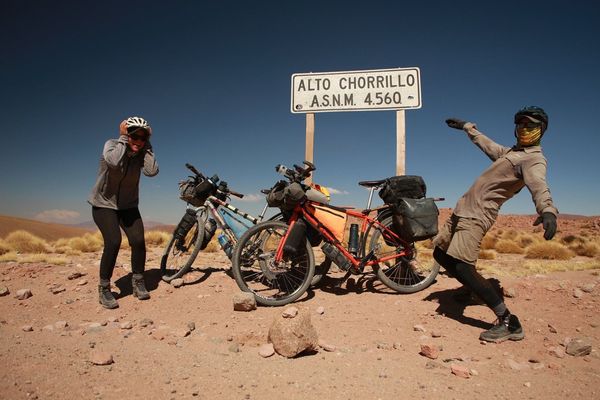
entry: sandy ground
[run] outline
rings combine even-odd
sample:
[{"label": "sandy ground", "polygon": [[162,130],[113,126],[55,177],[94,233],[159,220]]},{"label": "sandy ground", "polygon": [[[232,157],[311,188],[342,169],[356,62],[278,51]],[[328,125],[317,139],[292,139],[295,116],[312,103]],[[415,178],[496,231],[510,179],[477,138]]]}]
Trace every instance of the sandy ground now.
[{"label": "sandy ground", "polygon": [[[217,399],[297,399],[316,398],[339,399],[390,399],[407,398],[444,399],[600,399],[600,318],[599,314],[600,278],[598,270],[556,273],[519,278],[501,277],[503,286],[513,297],[506,299],[510,309],[521,318],[527,337],[522,341],[486,345],[478,340],[479,333],[494,321],[494,317],[484,305],[462,306],[451,298],[459,284],[442,274],[430,288],[412,295],[397,295],[384,287],[370,275],[354,278],[337,290],[332,287],[333,279],[326,279],[323,287],[308,293],[295,306],[308,309],[320,339],[331,346],[290,360],[276,354],[266,359],[258,354],[259,346],[265,343],[271,322],[284,308],[260,308],[250,312],[233,312],[232,297],[239,290],[228,272],[228,261],[222,253],[202,254],[200,261],[208,269],[191,273],[185,286],[176,289],[160,280],[158,268],[159,248],[148,253],[147,282],[153,298],[142,303],[133,297],[126,268],[116,268],[114,279],[120,308],[108,311],[100,307],[97,300],[97,269],[99,254],[86,255],[67,265],[0,263],[0,284],[11,291],[0,299],[0,399]],[[592,344],[593,352],[583,357],[564,355],[564,344],[571,338],[585,338]],[[422,342],[442,349],[434,361],[419,354]],[[110,353],[115,363],[103,367],[90,362],[96,353]],[[463,378],[451,374],[451,365],[465,366],[471,377]],[[23,301],[15,298],[16,292],[24,288],[31,289],[33,296]],[[78,279],[67,279],[74,271],[86,274]],[[121,251],[120,260],[126,260],[127,252]],[[315,311],[323,306],[322,315]]]}]

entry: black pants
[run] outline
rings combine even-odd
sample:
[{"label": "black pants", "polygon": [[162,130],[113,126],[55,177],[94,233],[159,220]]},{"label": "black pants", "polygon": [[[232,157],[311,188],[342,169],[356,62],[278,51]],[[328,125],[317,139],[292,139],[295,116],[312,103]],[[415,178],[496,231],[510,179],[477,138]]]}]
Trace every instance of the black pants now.
[{"label": "black pants", "polygon": [[143,273],[145,268],[146,249],[145,244],[143,222],[138,208],[122,210],[115,210],[106,208],[92,207],[92,213],[93,219],[102,234],[104,242],[104,248],[100,265],[100,279],[106,280],[110,280],[112,275],[121,243],[121,227],[125,233],[131,247],[131,264],[133,273]]}]

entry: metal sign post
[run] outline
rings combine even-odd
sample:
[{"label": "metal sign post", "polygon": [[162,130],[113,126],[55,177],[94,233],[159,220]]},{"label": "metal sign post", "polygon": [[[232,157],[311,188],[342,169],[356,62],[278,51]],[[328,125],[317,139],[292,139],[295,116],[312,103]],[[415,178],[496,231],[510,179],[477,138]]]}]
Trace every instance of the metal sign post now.
[{"label": "metal sign post", "polygon": [[396,110],[396,175],[405,175],[405,109],[417,109],[421,107],[420,70],[416,67],[376,70],[348,71],[296,74],[292,74],[291,113],[306,113],[306,142],[305,159],[313,163],[314,135],[314,113],[321,112]]}]

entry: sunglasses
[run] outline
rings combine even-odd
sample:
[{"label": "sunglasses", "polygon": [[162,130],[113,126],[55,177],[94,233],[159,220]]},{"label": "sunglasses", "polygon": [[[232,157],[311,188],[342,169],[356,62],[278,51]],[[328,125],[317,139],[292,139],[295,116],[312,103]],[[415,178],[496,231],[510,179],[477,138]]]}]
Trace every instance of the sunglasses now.
[{"label": "sunglasses", "polygon": [[519,128],[534,128],[539,127],[543,124],[539,123],[530,121],[522,121],[524,122],[519,122],[515,125]]},{"label": "sunglasses", "polygon": [[129,136],[132,140],[137,141],[142,141],[144,142],[148,140],[148,136],[146,135],[130,134]]}]

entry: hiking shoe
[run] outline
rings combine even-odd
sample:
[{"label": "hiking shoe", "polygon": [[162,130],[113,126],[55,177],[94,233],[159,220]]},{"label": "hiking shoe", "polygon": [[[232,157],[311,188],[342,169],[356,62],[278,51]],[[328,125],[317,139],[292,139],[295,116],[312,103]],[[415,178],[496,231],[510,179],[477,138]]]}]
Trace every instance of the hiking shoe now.
[{"label": "hiking shoe", "polygon": [[509,314],[508,316],[499,319],[496,325],[490,329],[480,334],[480,339],[489,342],[499,343],[508,340],[518,341],[523,339],[525,335],[520,323],[516,315]]},{"label": "hiking shoe", "polygon": [[143,279],[143,274],[132,274],[132,283],[133,295],[140,300],[146,300],[150,298],[150,295],[145,286],[144,277]]},{"label": "hiking shoe", "polygon": [[105,308],[110,309],[114,309],[119,306],[110,289],[110,281],[101,281],[98,286],[99,294],[99,303]]}]

